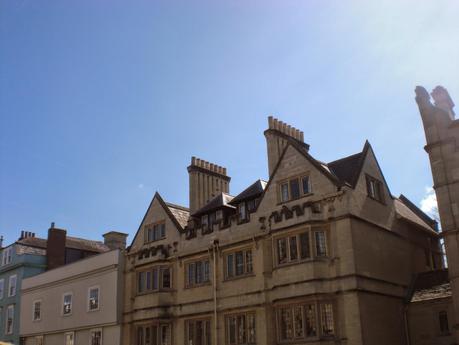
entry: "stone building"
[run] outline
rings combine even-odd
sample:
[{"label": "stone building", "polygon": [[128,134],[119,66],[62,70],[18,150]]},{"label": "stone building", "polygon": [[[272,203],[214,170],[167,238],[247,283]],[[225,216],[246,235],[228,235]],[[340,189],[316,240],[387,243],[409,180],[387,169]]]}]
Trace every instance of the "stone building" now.
[{"label": "stone building", "polygon": [[108,250],[106,246],[100,242],[66,236],[66,230],[55,228],[53,224],[48,232],[48,239],[36,237],[34,233],[22,231],[18,240],[12,244],[0,249],[0,341],[6,341],[18,345],[20,341],[21,297],[22,280],[50,269]]},{"label": "stone building", "polygon": [[[431,93],[434,103],[432,105],[430,96],[424,88],[417,86],[416,91],[416,99],[420,112],[425,132],[427,144],[425,149],[429,156],[442,228],[441,235],[444,241],[448,265],[449,281],[444,283],[449,286],[449,299],[440,297],[434,301],[437,306],[442,306],[439,314],[438,308],[430,310],[431,320],[441,328],[431,335],[431,341],[437,344],[451,344],[454,338],[455,344],[459,344],[459,119],[455,119],[454,104],[446,89],[438,85]],[[412,332],[416,335],[425,333],[423,325],[419,323]],[[451,342],[445,342],[444,337],[451,337]]]},{"label": "stone building", "polygon": [[236,195],[230,195],[230,179],[224,167],[192,157],[189,173],[190,208],[167,203],[157,192],[151,202],[127,253],[125,283],[123,345],[233,345],[256,344],[263,345],[286,344],[348,344],[395,345],[408,343],[408,321],[406,301],[415,274],[444,268],[438,231],[435,223],[405,197],[392,195],[370,144],[366,142],[361,152],[327,163],[312,158],[301,131],[271,117],[268,128],[264,133],[267,141],[269,181],[258,180]]},{"label": "stone building", "polygon": [[67,264],[23,280],[22,288],[20,325],[21,345],[101,345],[104,344],[119,345],[121,340],[121,325],[123,300],[123,293],[124,249],[127,235],[116,232],[110,232],[104,235],[108,251]]}]

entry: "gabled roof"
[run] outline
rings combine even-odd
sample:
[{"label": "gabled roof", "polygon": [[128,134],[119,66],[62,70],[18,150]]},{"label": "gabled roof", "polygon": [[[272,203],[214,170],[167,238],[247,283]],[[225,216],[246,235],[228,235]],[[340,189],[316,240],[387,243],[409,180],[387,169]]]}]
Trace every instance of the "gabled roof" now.
[{"label": "gabled roof", "polygon": [[183,232],[186,224],[183,220],[189,212],[187,208],[177,205],[166,203],[162,198],[158,192],[155,193],[147,209],[136,233],[132,241],[130,246],[128,248],[129,252],[138,235],[149,211],[153,205],[155,199],[157,199],[160,204],[176,227],[179,232]]},{"label": "gabled roof", "polygon": [[190,215],[190,213],[189,209],[182,206],[166,202],[166,205],[169,209],[172,215],[180,225],[183,230],[186,226]]},{"label": "gabled roof", "polygon": [[219,194],[212,199],[205,205],[194,213],[193,212],[193,216],[198,216],[224,207],[234,209],[236,208],[230,204],[234,197],[226,193],[222,192],[219,193]]},{"label": "gabled roof", "polygon": [[402,194],[399,196],[399,200],[405,205],[414,213],[433,229],[438,232],[438,222],[430,217],[413,203],[406,197]]},{"label": "gabled roof", "polygon": [[[105,252],[110,250],[103,242],[79,238],[76,237],[66,236],[66,248],[68,248],[86,251],[92,252],[99,253]],[[38,248],[47,249],[47,240],[42,238],[34,237],[26,237],[15,242],[22,245],[24,245]]]},{"label": "gabled roof", "polygon": [[343,158],[328,163],[328,167],[332,173],[336,176],[342,181],[349,184],[350,186],[355,187],[361,167],[362,158],[364,157],[363,150],[362,152]]},{"label": "gabled roof", "polygon": [[448,269],[441,269],[432,271],[420,273],[415,278],[413,286],[411,293],[411,296],[408,296],[410,302],[419,302],[443,298],[447,298],[452,296],[451,287],[448,275]]},{"label": "gabled roof", "polygon": [[[417,214],[418,213],[423,211],[419,210],[419,212],[414,212],[411,207],[407,206],[406,201],[406,197],[404,197],[404,201],[398,198],[394,198],[394,202],[395,210],[398,216],[408,222],[415,225],[419,226],[428,231],[434,234],[437,234],[437,230],[433,227],[432,228],[432,223],[426,221]],[[412,203],[408,201],[412,206],[416,207]],[[429,217],[426,214],[425,217]]]},{"label": "gabled roof", "polygon": [[264,191],[266,187],[268,182],[263,180],[259,179],[240,193],[235,197],[232,199],[231,204],[233,204],[249,199],[254,198],[261,195]]}]

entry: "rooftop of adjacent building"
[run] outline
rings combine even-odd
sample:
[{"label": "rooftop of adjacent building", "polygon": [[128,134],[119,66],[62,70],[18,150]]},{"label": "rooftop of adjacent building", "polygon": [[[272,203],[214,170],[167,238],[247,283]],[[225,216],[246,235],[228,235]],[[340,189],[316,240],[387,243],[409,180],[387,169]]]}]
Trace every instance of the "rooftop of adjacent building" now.
[{"label": "rooftop of adjacent building", "polygon": [[452,295],[451,287],[448,275],[448,269],[438,269],[440,270],[435,270],[421,273],[416,275],[413,282],[412,288],[407,299],[411,302],[422,302],[429,301],[446,298],[450,298]]}]

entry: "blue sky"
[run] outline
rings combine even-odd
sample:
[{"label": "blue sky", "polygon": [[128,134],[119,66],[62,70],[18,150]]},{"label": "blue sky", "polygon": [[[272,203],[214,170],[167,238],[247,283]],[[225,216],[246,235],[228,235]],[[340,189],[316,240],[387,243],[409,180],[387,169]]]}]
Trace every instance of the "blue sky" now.
[{"label": "blue sky", "polygon": [[414,98],[415,85],[424,85],[429,90],[439,84],[444,85],[459,104],[459,5],[458,1],[212,1],[69,1],[0,0],[0,232],[8,243],[16,239],[22,229],[44,237],[52,220],[72,235],[98,239],[108,230],[119,230],[134,235],[156,189],[168,201],[184,205],[188,204],[188,182],[186,168],[192,155],[226,166],[232,179],[231,191],[234,195],[257,178],[267,178],[266,146],[263,131],[267,126],[267,116],[272,115],[304,131],[312,153],[318,160],[329,161],[360,151],[366,138],[371,142],[394,195],[404,194],[419,204],[432,184],[422,127]]}]

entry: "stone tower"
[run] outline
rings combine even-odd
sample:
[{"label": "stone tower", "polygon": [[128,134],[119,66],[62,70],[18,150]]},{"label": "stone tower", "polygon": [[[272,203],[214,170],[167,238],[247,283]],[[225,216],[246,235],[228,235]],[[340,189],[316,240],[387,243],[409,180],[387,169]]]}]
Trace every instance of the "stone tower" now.
[{"label": "stone tower", "polygon": [[416,91],[416,99],[423,122],[427,143],[425,149],[429,156],[442,228],[442,235],[444,239],[453,298],[456,323],[454,330],[458,344],[459,342],[459,222],[459,119],[455,119],[455,115],[453,110],[454,104],[445,88],[437,86],[431,94],[434,104],[432,104],[428,93],[423,87],[417,86]]}]

